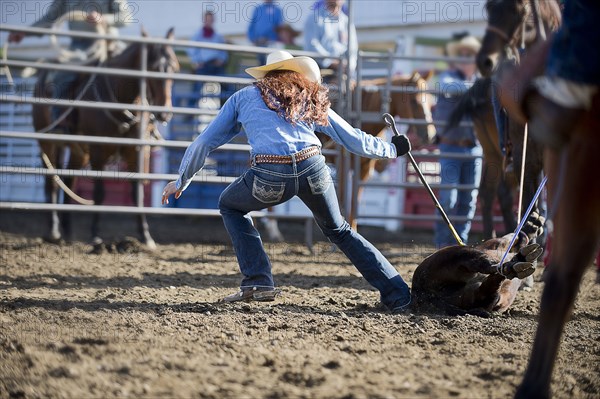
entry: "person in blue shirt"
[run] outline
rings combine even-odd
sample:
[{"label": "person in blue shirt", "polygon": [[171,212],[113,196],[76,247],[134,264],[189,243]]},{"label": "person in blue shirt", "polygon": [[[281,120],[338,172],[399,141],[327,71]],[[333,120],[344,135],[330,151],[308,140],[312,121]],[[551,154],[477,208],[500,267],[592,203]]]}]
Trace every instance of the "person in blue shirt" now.
[{"label": "person in blue shirt", "polygon": [[341,10],[344,4],[344,0],[325,0],[324,4],[316,6],[305,22],[304,43],[304,50],[317,52],[324,56],[338,57],[323,59],[320,63],[322,67],[337,70],[344,64],[340,62],[339,57],[344,57],[349,53],[349,73],[352,77],[356,68],[358,49],[358,45],[355,26],[349,21],[348,16]]},{"label": "person in blue shirt", "polygon": [[226,188],[219,199],[219,208],[226,228],[231,238],[243,277],[239,291],[224,298],[224,302],[247,301],[273,301],[280,290],[275,290],[270,261],[263,247],[261,238],[248,213],[283,203],[297,196],[307,205],[325,236],[345,254],[370,284],[379,290],[382,304],[396,313],[407,308],[411,298],[408,286],[387,259],[370,243],[350,227],[341,214],[330,171],[321,152],[321,144],[314,132],[324,133],[355,154],[378,159],[394,158],[410,151],[410,143],[405,136],[396,136],[388,143],[351,126],[331,109],[326,86],[322,85],[319,67],[313,59],[308,57],[294,57],[286,51],[280,50],[269,54],[266,65],[245,69],[249,74],[259,80],[254,85],[241,89],[229,98],[215,118],[187,149],[181,162],[178,181],[169,182],[164,188],[162,202],[167,205],[170,195],[180,196],[203,165],[208,154],[214,149],[226,143],[243,130],[251,147],[252,167]]},{"label": "person in blue shirt", "polygon": [[[248,29],[248,37],[251,42],[257,46],[266,47],[270,43],[275,43],[278,39],[276,28],[285,22],[283,16],[282,10],[270,0],[265,0],[264,3],[256,7],[252,16]],[[259,63],[263,64],[265,60],[265,56],[261,54],[258,57]]]},{"label": "person in blue shirt", "polygon": [[[225,69],[225,65],[228,59],[228,55],[227,51],[205,48],[188,48],[187,53],[191,63],[191,67],[195,74],[204,75],[223,75]],[[213,12],[208,11],[203,14],[203,27],[195,33],[191,40],[200,42],[221,43],[225,43],[224,38],[214,30],[214,26],[215,16]],[[192,92],[200,97],[203,86],[203,82],[194,82]],[[191,99],[188,104],[188,107],[195,107],[197,104],[197,100]]]},{"label": "person in blue shirt", "polygon": [[[453,64],[450,69],[441,73],[438,78],[440,92],[433,114],[434,121],[446,121],[453,110],[460,95],[466,91],[476,79],[476,67],[474,62],[458,62]],[[439,191],[439,202],[448,215],[454,215],[467,218],[466,220],[458,221],[454,224],[456,230],[463,242],[467,243],[471,225],[471,221],[475,214],[478,190],[476,188],[470,190],[444,189]],[[479,186],[482,170],[482,159],[466,159],[446,158],[440,157],[440,166],[441,184],[470,185]],[[441,125],[437,129],[438,134],[436,138],[441,152],[478,156],[482,156],[482,149],[478,142],[472,127],[461,126],[446,130]],[[458,40],[451,41],[447,47],[447,54],[452,57],[468,57],[473,58],[480,48],[480,43],[475,37],[467,35]],[[447,226],[443,221],[437,221],[435,228],[435,243],[438,248],[457,244]],[[471,120],[466,117],[463,122]]]}]

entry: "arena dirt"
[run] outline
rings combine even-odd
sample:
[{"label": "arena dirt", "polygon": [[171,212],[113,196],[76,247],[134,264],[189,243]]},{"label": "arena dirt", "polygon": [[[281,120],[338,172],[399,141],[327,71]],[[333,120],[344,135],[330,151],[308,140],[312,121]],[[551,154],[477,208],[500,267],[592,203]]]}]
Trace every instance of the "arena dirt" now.
[{"label": "arena dirt", "polygon": [[[143,250],[133,241],[117,250],[90,255],[91,246],[81,243],[56,246],[26,235],[0,232],[0,397],[190,397],[213,398],[394,398],[411,397],[510,398],[523,375],[534,335],[542,283],[536,283],[532,291],[520,293],[510,313],[492,318],[455,317],[427,314],[391,315],[377,308],[378,296],[339,252],[333,252],[326,242],[317,243],[312,254],[304,244],[267,244],[277,283],[284,293],[276,302],[223,305],[217,299],[235,291],[240,278],[232,249],[226,244],[162,244],[153,252]],[[595,272],[591,267],[585,275],[572,318],[567,325],[553,379],[553,391],[557,398],[599,398],[600,392],[600,286],[594,284]],[[409,282],[419,261],[433,250],[432,246],[377,244]]]}]

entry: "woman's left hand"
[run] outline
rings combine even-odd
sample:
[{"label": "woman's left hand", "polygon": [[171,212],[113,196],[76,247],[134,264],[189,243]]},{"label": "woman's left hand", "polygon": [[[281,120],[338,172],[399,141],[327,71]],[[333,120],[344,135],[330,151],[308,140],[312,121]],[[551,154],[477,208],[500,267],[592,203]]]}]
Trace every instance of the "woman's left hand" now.
[{"label": "woman's left hand", "polygon": [[175,194],[175,199],[177,199],[181,196],[182,192],[182,191],[176,189],[176,181],[170,181],[164,188],[162,194],[162,204],[164,205],[169,203],[168,199],[170,195]]}]

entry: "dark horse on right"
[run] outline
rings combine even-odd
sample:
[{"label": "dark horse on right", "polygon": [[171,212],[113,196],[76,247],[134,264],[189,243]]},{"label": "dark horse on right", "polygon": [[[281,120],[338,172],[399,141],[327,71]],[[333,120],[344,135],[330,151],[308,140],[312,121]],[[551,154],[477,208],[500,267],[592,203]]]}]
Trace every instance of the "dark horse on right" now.
[{"label": "dark horse on right", "polygon": [[[480,51],[477,56],[477,66],[483,76],[487,78],[495,76],[489,83],[495,87],[496,83],[502,75],[511,73],[523,54],[525,54],[534,46],[540,35],[535,23],[536,16],[529,0],[518,0],[521,12],[510,15],[506,14],[507,8],[515,0],[489,0],[486,5],[488,17],[488,24]],[[543,167],[543,151],[542,146],[532,139],[530,135],[526,135],[525,125],[516,121],[508,115],[506,121],[505,132],[500,132],[506,139],[507,152],[511,153],[516,177],[522,179],[522,199],[520,212],[521,216],[532,200],[537,189],[541,182]],[[545,0],[540,3],[539,10],[539,16],[545,32],[555,31],[559,27],[562,20],[558,3],[554,0]],[[528,234],[530,239],[535,239],[533,232],[538,232],[543,225],[545,220],[538,201],[534,206],[524,231]],[[476,96],[482,96],[480,91]]]},{"label": "dark horse on right", "polygon": [[[529,363],[523,380],[516,393],[517,398],[550,398],[550,383],[563,329],[571,314],[580,283],[587,267],[591,265],[600,241],[600,182],[597,177],[600,148],[600,96],[596,93],[590,109],[573,125],[566,142],[560,149],[545,148],[544,166],[548,179],[549,205],[553,210],[553,246],[545,276],[545,285],[542,296],[538,326]],[[488,1],[489,28],[486,36],[488,44],[496,39],[490,36],[513,39],[520,24],[532,8],[529,1],[519,0]],[[553,2],[541,2],[546,6],[550,3],[557,9],[557,4]],[[480,59],[484,64],[486,60],[485,53]],[[539,57],[542,64],[546,57]]]}]

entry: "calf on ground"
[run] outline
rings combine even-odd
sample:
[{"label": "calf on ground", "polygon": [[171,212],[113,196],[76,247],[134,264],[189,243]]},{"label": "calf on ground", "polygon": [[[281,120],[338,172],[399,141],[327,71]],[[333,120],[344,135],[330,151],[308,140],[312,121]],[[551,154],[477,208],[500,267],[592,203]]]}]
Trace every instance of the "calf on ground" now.
[{"label": "calf on ground", "polygon": [[533,263],[543,252],[542,248],[537,244],[514,246],[517,251],[499,268],[499,263],[510,242],[512,234],[503,237],[489,240],[475,247],[465,246],[450,246],[437,251],[425,259],[416,269],[412,281],[413,309],[424,311],[441,311],[451,315],[471,314],[486,317],[492,312],[504,312],[510,307],[514,300],[522,279],[534,273],[535,267]]}]

